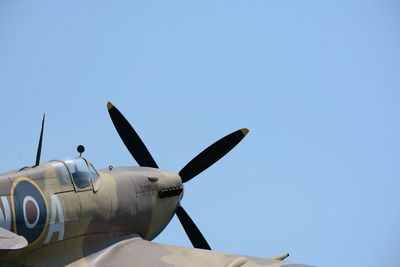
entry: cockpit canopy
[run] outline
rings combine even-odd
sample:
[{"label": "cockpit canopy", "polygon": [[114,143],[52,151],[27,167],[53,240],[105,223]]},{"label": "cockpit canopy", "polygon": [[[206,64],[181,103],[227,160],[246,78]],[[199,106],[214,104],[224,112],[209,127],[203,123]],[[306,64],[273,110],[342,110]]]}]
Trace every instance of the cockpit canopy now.
[{"label": "cockpit canopy", "polygon": [[62,162],[67,168],[69,173],[68,176],[72,177],[73,182],[77,188],[82,189],[86,188],[95,183],[95,181],[100,177],[93,165],[85,159],[81,157],[69,157],[61,159],[53,160],[51,162]]}]

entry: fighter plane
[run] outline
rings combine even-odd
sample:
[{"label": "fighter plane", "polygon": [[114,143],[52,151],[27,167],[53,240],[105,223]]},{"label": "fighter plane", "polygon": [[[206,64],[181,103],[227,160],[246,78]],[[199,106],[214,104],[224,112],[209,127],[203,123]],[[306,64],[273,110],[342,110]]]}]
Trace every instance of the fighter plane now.
[{"label": "fighter plane", "polygon": [[[91,162],[83,157],[84,147],[78,146],[79,156],[52,160],[46,163],[40,163],[45,116],[43,117],[35,165],[0,174],[0,265],[7,266],[163,266],[284,266],[288,267],[306,266],[283,261],[289,254],[278,255],[271,258],[262,258],[224,253],[213,251],[200,231],[181,205],[184,191],[184,183],[188,182],[221,158],[237,145],[249,131],[244,127],[222,138],[201,152],[177,173],[160,169],[150,153],[134,129],[116,107],[108,101],[108,112],[117,131],[123,142],[139,166],[115,167],[96,169]],[[156,243],[151,241],[168,225],[174,215],[177,216],[194,248],[181,247]]]}]

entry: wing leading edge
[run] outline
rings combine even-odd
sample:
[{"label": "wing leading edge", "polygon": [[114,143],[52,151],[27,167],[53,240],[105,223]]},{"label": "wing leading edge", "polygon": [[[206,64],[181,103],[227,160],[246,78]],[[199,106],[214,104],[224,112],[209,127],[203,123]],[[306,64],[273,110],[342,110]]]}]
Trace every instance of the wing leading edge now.
[{"label": "wing leading edge", "polygon": [[174,266],[181,267],[191,266],[196,267],[210,266],[237,267],[243,266],[250,267],[266,266],[283,267],[310,267],[310,265],[305,265],[287,262],[274,259],[262,258],[230,254],[200,249],[182,247],[160,244],[144,240],[139,237],[134,237],[117,243],[73,263],[67,266],[90,266],[101,267],[105,266],[109,267],[120,266],[151,267],[149,266],[170,267]]},{"label": "wing leading edge", "polygon": [[1,227],[0,228],[0,252],[4,252],[4,251],[20,249],[26,247],[28,244],[27,240],[22,236],[16,234],[5,229]]}]

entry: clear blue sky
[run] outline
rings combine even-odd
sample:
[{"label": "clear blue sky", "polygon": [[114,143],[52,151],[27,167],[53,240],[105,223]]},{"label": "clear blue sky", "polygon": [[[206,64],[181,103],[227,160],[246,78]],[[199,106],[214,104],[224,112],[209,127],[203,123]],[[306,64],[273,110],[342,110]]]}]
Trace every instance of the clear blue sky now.
[{"label": "clear blue sky", "polygon": [[[244,141],[222,160],[187,184],[183,204],[215,250],[266,257],[285,252],[291,252],[289,260],[323,266],[399,266],[400,232],[400,126],[400,5],[398,1],[94,1],[29,1],[3,0],[0,4],[0,74],[1,172],[34,163],[42,113],[46,112],[47,118],[42,159],[46,161],[61,156],[74,155],[77,144],[86,145],[85,155],[98,168],[110,165],[136,165],[114,129],[106,111],[106,101],[111,100],[130,120],[162,168],[177,172],[201,150],[224,135],[242,127],[248,127],[251,131]],[[191,246],[175,218],[156,241],[163,243]]]}]

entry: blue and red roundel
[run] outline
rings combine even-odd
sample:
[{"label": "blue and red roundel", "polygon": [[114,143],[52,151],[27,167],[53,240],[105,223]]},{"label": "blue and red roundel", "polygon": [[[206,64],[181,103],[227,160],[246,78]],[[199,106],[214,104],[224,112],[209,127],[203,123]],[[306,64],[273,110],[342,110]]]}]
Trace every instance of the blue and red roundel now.
[{"label": "blue and red roundel", "polygon": [[47,220],[47,205],[43,194],[38,186],[34,182],[27,178],[19,178],[14,183],[12,193],[12,197],[14,212],[14,225],[16,233],[25,237],[29,243],[31,243],[38,239],[43,231]]}]

